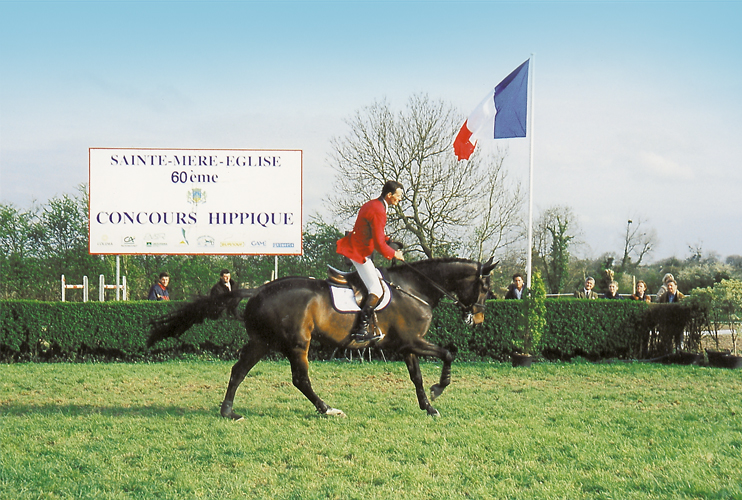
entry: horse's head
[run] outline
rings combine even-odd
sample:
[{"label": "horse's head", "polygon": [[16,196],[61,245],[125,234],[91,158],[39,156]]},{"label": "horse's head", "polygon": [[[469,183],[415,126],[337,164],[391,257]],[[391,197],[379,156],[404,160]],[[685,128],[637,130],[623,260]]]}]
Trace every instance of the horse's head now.
[{"label": "horse's head", "polygon": [[484,264],[460,258],[444,258],[417,262],[400,267],[388,269],[394,280],[403,289],[414,290],[415,295],[418,299],[422,296],[424,304],[434,307],[444,295],[453,301],[462,309],[464,321],[470,324],[479,325],[483,323],[484,317],[485,300],[490,289],[490,273],[498,263],[492,263],[492,257]]},{"label": "horse's head", "polygon": [[480,264],[474,276],[467,280],[467,286],[463,289],[458,291],[457,295],[463,310],[463,319],[468,324],[476,326],[483,325],[484,318],[485,301],[490,290],[491,282],[490,274],[500,261],[492,264],[493,258],[490,258],[486,263]]}]

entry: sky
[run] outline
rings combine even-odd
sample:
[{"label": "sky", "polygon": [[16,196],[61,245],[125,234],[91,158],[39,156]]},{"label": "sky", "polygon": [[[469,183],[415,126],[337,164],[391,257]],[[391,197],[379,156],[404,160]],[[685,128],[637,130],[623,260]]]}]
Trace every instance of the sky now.
[{"label": "sky", "polygon": [[[347,119],[363,108],[384,99],[400,112],[412,95],[423,93],[457,107],[463,120],[499,81],[533,54],[533,199],[535,215],[552,206],[570,206],[579,223],[582,256],[596,258],[609,251],[620,257],[629,218],[657,231],[658,243],[650,260],[689,257],[691,248],[724,256],[742,254],[742,139],[742,2],[687,1],[539,2],[356,1],[316,2],[84,1],[0,2],[0,203],[23,207],[74,192],[79,184],[88,182],[88,148],[302,149],[304,216],[329,212],[323,201],[330,192],[335,173],[328,160],[332,139],[348,133]],[[509,150],[505,165],[511,178],[528,185],[530,139],[504,139],[477,146],[490,151],[499,146]]]}]

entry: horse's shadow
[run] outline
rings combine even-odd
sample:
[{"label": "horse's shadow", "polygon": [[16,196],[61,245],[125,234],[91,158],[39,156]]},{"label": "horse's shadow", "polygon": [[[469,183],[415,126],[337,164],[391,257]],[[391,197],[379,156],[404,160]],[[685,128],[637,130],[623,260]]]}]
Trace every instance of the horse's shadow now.
[{"label": "horse's shadow", "polygon": [[[34,416],[47,417],[77,417],[100,416],[115,418],[123,418],[138,417],[159,419],[164,418],[197,417],[223,420],[228,423],[232,421],[219,417],[219,405],[209,408],[201,407],[188,407],[169,405],[135,405],[125,406],[78,404],[19,404],[7,403],[0,406],[0,416],[7,418],[18,418]],[[278,405],[251,409],[246,416],[257,418],[306,418],[313,419],[317,417],[317,413],[283,405]]]},{"label": "horse's shadow", "polygon": [[67,417],[99,415],[109,417],[130,417],[134,416],[157,417],[207,416],[212,417],[218,415],[218,406],[211,408],[192,408],[170,405],[142,405],[120,406],[84,404],[56,404],[52,403],[42,404],[10,404],[0,405],[0,414],[4,417],[41,416],[51,417],[62,416]]}]

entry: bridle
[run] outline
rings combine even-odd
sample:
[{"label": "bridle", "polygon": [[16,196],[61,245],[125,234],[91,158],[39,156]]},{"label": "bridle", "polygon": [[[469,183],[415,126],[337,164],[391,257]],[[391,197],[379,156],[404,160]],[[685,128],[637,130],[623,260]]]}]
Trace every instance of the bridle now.
[{"label": "bridle", "polygon": [[[485,303],[476,302],[468,306],[462,303],[457,297],[447,290],[445,289],[434,280],[406,262],[404,261],[400,261],[406,266],[429,283],[434,288],[445,296],[452,300],[457,307],[464,313],[465,317],[464,321],[468,324],[472,324],[473,322],[474,307],[480,307],[483,311],[485,308]],[[413,294],[396,286],[391,283],[389,284],[428,305],[430,305],[427,302]],[[479,279],[482,275],[482,263],[478,263],[478,269],[476,275]]]}]

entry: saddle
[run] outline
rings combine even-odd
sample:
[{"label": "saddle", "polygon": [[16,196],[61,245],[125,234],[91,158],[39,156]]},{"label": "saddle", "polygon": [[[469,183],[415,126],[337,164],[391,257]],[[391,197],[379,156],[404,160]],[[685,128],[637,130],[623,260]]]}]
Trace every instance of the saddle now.
[{"label": "saddle", "polygon": [[[358,312],[366,292],[365,286],[356,272],[344,272],[328,265],[328,277],[327,282],[329,283],[334,307],[338,312]],[[383,292],[381,299],[375,309],[377,312],[388,305],[391,299],[391,291],[380,272],[376,269],[382,284]]]}]

